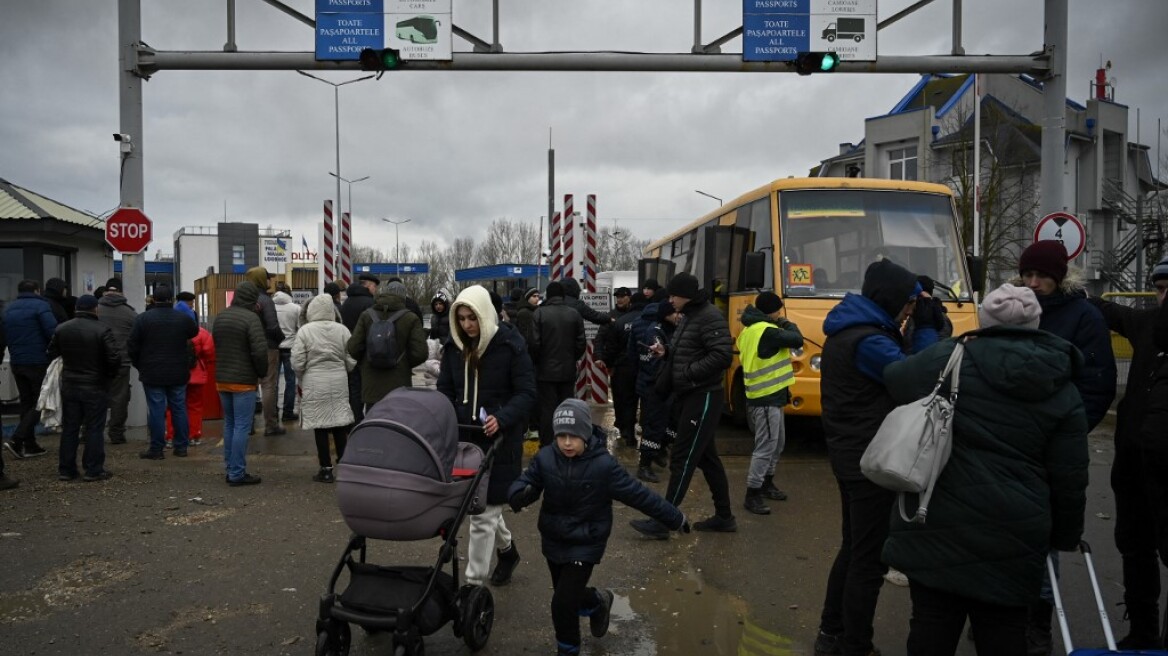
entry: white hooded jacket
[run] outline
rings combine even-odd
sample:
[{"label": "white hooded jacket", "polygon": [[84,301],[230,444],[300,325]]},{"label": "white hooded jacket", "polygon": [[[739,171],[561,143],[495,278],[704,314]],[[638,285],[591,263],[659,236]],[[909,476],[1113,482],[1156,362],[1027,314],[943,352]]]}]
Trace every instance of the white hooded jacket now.
[{"label": "white hooded jacket", "polygon": [[279,345],[279,349],[291,349],[300,323],[300,307],[295,303],[290,295],[284,292],[277,292],[271,297],[275,306],[278,322],[284,337],[283,341]]},{"label": "white hooded jacket", "polygon": [[347,353],[346,346],[351,334],[343,324],[335,321],[335,312],[332,300],[326,293],[312,299],[307,306],[307,323],[296,333],[291,352],[292,366],[297,375],[301,392],[301,427],[305,429],[332,428],[353,424],[354,419],[348,396],[348,374],[358,363]]}]

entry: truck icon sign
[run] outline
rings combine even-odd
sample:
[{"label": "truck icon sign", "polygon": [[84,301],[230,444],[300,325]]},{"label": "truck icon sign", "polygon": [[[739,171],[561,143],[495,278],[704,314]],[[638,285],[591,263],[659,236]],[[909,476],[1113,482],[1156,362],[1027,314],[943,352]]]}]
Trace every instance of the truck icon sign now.
[{"label": "truck icon sign", "polygon": [[862,41],[865,37],[865,18],[840,18],[835,22],[829,23],[822,33],[821,38],[833,43],[837,38],[844,39],[851,39],[858,43]]}]

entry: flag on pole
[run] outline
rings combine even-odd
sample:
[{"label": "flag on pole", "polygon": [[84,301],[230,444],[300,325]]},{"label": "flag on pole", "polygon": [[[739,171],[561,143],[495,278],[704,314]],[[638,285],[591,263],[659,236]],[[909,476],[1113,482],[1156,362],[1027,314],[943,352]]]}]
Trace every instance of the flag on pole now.
[{"label": "flag on pole", "polygon": [[306,238],[302,233],[302,242],[304,249],[306,253],[310,251],[309,246],[307,242]]}]

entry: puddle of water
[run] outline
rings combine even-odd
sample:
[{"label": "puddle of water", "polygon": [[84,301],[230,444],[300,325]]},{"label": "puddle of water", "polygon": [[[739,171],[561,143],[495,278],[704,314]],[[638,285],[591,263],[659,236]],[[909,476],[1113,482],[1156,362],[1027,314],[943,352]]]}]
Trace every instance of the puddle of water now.
[{"label": "puddle of water", "polygon": [[795,656],[807,653],[804,648],[792,640],[757,624],[750,618],[748,605],[742,598],[705,584],[699,573],[692,571],[677,571],[659,575],[647,587],[632,589],[627,597],[618,595],[614,601],[612,615],[615,627],[639,620],[651,628],[649,635],[629,636],[622,643],[621,653],[637,656],[655,656],[659,654],[706,654],[722,656]]}]

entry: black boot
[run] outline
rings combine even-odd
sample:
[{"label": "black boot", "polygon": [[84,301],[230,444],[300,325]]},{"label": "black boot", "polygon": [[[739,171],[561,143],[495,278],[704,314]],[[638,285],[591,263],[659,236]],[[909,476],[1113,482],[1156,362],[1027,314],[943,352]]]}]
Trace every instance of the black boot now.
[{"label": "black boot", "polygon": [[499,586],[507,585],[511,580],[513,571],[520,562],[520,557],[515,542],[513,541],[508,549],[498,551],[498,562],[494,571],[489,578],[492,585]]},{"label": "black boot", "polygon": [[638,467],[636,476],[639,480],[651,483],[659,483],[660,479],[652,469],[651,464],[646,464]]},{"label": "black boot", "polygon": [[761,487],[761,494],[768,499],[783,501],[787,500],[787,494],[775,486],[773,481],[774,477],[773,475],[764,476],[764,481]]},{"label": "black boot", "polygon": [[752,513],[760,515],[767,515],[772,512],[765,504],[762,499],[760,488],[748,488],[745,499],[744,508]]},{"label": "black boot", "polygon": [[1053,610],[1051,603],[1041,599],[1029,605],[1028,622],[1026,631],[1027,649],[1027,656],[1050,656],[1053,648],[1051,629]]},{"label": "black boot", "polygon": [[1161,649],[1163,644],[1159,631],[1158,605],[1150,607],[1145,605],[1133,606],[1129,602],[1126,615],[1130,622],[1130,629],[1128,635],[1117,642],[1117,647],[1122,650]]}]

